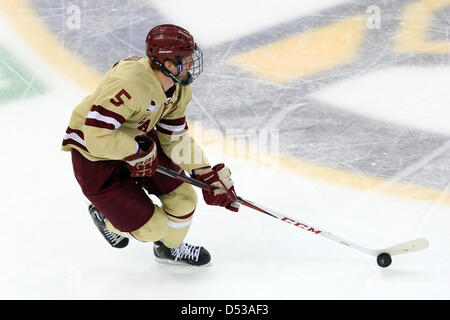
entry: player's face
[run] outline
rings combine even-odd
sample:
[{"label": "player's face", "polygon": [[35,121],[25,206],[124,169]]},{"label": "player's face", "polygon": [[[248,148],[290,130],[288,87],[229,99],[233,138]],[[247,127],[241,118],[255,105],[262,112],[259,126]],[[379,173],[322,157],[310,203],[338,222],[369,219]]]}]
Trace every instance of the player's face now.
[{"label": "player's face", "polygon": [[187,79],[189,75],[189,71],[193,68],[194,64],[193,57],[191,55],[184,57],[182,60],[182,69],[180,72],[175,62],[169,61],[171,62],[167,61],[165,64],[166,68],[172,73],[179,79],[182,81],[183,80]]},{"label": "player's face", "polygon": [[193,57],[190,55],[185,57],[182,60],[182,71],[179,72],[178,77],[181,80],[185,80],[188,76],[188,72],[193,68],[194,64]]}]

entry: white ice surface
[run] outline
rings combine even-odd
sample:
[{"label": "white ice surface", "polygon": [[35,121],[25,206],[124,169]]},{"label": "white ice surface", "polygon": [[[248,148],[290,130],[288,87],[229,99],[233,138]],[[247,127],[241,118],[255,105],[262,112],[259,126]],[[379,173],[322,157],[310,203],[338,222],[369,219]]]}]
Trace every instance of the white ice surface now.
[{"label": "white ice surface", "polygon": [[390,122],[427,131],[443,134],[450,136],[450,92],[449,88],[450,72],[450,67],[410,66],[384,68],[359,77],[349,79],[313,93],[311,97],[330,104],[355,113]]},{"label": "white ice surface", "polygon": [[[51,90],[47,95],[0,105],[0,134],[2,143],[0,179],[0,212],[2,216],[0,239],[0,299],[282,299],[450,299],[450,238],[448,230],[450,223],[450,206],[438,203],[418,202],[356,190],[309,179],[292,174],[229,161],[237,191],[243,197],[296,218],[305,220],[326,230],[370,248],[385,247],[420,236],[430,239],[430,249],[412,254],[394,257],[392,265],[386,269],[379,268],[371,257],[245,208],[236,214],[217,208],[207,206],[200,201],[187,241],[207,247],[213,258],[211,268],[177,267],[157,264],[153,259],[151,244],[132,242],[125,250],[114,250],[107,245],[90,220],[82,194],[73,176],[69,154],[59,151],[60,146],[72,109],[87,93],[71,84],[70,80],[62,78],[55,70],[43,63],[18,40],[12,40],[7,28],[2,30],[1,44],[6,45],[29,68],[46,81]],[[221,161],[222,156],[206,149],[212,163]]]}]

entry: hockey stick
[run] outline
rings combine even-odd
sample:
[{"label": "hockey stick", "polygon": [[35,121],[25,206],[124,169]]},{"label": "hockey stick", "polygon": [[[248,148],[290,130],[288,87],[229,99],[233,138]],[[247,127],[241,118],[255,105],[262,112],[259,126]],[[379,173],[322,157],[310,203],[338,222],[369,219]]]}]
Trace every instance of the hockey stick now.
[{"label": "hockey stick", "polygon": [[[413,252],[425,249],[429,246],[428,240],[424,238],[419,238],[389,247],[376,250],[366,248],[355,243],[344,239],[312,225],[287,216],[270,209],[265,208],[259,205],[238,196],[237,200],[239,203],[257,211],[295,226],[306,231],[319,235],[357,250],[364,253],[377,257],[378,264],[383,267],[387,267],[391,262],[390,256],[400,254]],[[161,166],[158,165],[157,172],[174,178],[206,190],[212,190],[216,188],[197,180]]]}]

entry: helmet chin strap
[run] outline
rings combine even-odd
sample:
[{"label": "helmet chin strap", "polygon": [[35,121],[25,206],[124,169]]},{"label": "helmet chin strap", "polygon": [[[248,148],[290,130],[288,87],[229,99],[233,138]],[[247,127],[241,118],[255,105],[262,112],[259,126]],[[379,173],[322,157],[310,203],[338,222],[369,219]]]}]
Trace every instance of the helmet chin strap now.
[{"label": "helmet chin strap", "polygon": [[189,85],[193,82],[193,78],[190,72],[188,72],[188,76],[186,79],[182,80],[181,80],[164,66],[163,64],[156,59],[155,58],[151,60],[158,66],[163,74],[171,78],[174,82],[179,83],[183,86],[185,86]]}]

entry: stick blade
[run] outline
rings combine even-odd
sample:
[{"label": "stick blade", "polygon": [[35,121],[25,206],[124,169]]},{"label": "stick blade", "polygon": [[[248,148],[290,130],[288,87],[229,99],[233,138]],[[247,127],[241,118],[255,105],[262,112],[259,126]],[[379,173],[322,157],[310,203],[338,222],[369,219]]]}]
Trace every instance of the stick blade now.
[{"label": "stick blade", "polygon": [[386,248],[377,250],[377,255],[381,253],[387,253],[391,255],[396,255],[418,251],[423,250],[429,247],[429,243],[427,239],[423,238],[418,238],[413,240],[402,243]]}]

